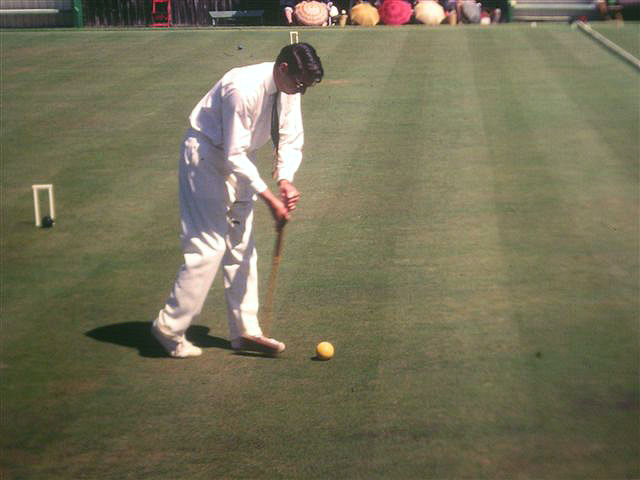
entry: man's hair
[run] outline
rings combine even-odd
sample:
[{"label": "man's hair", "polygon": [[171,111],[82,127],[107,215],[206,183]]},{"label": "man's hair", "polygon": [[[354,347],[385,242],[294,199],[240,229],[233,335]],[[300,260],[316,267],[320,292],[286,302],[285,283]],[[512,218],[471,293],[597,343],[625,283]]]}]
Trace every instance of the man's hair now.
[{"label": "man's hair", "polygon": [[276,64],[287,63],[289,73],[293,75],[303,74],[313,78],[315,84],[321,81],[324,73],[321,62],[314,48],[307,43],[295,43],[283,47],[276,60]]}]

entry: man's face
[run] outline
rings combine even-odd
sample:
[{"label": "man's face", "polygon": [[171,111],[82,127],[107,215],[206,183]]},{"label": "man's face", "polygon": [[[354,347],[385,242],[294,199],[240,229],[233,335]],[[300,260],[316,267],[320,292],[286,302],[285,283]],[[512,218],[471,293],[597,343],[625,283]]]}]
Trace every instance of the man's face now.
[{"label": "man's face", "polygon": [[288,64],[283,63],[278,66],[281,74],[279,89],[287,94],[295,94],[299,93],[303,95],[307,89],[311,87],[315,84],[314,79],[307,74],[302,73],[296,74],[291,74],[289,71]]}]

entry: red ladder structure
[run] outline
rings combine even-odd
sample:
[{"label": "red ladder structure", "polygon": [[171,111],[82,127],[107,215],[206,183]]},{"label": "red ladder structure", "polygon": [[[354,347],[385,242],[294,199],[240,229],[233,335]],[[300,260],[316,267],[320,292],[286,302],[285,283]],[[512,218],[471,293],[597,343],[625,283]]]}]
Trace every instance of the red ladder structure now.
[{"label": "red ladder structure", "polygon": [[172,19],[171,14],[171,0],[152,0],[152,27],[170,27]]}]

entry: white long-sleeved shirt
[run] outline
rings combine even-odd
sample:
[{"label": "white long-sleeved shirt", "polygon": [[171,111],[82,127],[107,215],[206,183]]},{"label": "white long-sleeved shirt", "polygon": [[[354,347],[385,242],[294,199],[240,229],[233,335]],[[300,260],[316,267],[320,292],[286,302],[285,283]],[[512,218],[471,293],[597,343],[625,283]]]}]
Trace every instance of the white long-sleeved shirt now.
[{"label": "white long-sleeved shirt", "polygon": [[279,140],[278,157],[276,161],[276,180],[292,180],[301,163],[304,139],[301,109],[301,94],[288,95],[283,92],[276,98],[277,90],[273,75],[274,61],[232,69],[223,76],[195,107],[190,116],[190,123],[192,128],[208,137],[213,144],[223,150],[226,164],[223,171],[235,174],[237,179],[245,179],[257,193],[267,190],[267,186],[260,176],[255,164],[257,150],[271,140],[271,119],[273,103],[279,97]]}]

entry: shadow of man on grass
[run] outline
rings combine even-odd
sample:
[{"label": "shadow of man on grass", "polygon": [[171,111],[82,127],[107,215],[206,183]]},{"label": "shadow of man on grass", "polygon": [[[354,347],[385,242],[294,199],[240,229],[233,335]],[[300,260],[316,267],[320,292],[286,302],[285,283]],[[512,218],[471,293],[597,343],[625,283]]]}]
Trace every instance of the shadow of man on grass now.
[{"label": "shadow of man on grass", "polygon": [[[138,349],[140,356],[151,358],[163,358],[168,356],[164,350],[151,334],[151,322],[125,322],[110,325],[102,326],[85,333],[86,336],[98,341]],[[187,332],[188,339],[197,346],[204,348],[217,348],[231,350],[231,345],[229,341],[218,337],[210,336],[208,327],[197,325],[192,325]]]}]

